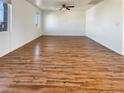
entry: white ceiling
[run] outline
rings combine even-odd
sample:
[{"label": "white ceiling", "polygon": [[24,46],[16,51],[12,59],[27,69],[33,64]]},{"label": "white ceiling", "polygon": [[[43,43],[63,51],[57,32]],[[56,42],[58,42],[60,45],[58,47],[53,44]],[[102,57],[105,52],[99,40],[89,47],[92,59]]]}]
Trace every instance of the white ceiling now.
[{"label": "white ceiling", "polygon": [[[76,7],[72,10],[86,10],[93,6],[94,6],[94,4],[98,4],[96,3],[100,2],[104,0],[27,0],[35,4],[41,8],[41,9],[48,10],[59,10],[61,8],[62,4],[70,5],[74,5]],[[88,3],[92,2],[90,1],[93,1],[92,3],[93,3],[93,5]]]}]

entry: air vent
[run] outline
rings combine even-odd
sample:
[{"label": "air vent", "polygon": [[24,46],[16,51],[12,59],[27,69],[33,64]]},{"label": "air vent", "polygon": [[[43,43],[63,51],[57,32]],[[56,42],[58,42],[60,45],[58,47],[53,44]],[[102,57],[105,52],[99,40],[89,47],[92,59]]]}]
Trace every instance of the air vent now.
[{"label": "air vent", "polygon": [[95,5],[105,0],[92,0],[87,4],[94,5]]}]

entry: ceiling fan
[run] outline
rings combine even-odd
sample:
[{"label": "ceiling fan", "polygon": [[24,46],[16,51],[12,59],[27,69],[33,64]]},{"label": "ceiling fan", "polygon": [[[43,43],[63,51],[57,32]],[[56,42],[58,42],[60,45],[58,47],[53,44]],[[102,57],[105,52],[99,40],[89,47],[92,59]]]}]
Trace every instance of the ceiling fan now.
[{"label": "ceiling fan", "polygon": [[60,10],[64,9],[64,8],[68,10],[72,10],[69,8],[74,8],[75,6],[68,5],[64,4],[62,4],[62,8]]}]

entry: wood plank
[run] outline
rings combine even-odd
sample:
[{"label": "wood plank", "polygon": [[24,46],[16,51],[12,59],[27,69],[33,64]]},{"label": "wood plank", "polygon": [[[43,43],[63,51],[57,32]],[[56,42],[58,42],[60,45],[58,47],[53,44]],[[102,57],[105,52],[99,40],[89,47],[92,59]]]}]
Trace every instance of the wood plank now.
[{"label": "wood plank", "polygon": [[0,59],[0,93],[124,93],[124,57],[121,56],[106,48],[91,40],[86,37],[50,37],[46,36],[48,37],[41,37],[24,46],[1,58]]}]

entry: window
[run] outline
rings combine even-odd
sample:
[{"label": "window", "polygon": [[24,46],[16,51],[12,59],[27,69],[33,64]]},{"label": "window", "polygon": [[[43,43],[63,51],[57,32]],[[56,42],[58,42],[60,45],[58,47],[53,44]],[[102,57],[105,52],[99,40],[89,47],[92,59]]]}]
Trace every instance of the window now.
[{"label": "window", "polygon": [[[9,19],[10,15],[10,2],[9,4],[6,0],[2,1],[4,0],[0,0],[0,32],[7,31],[9,31],[10,23],[10,17]],[[5,3],[5,1],[6,1],[6,2]]]},{"label": "window", "polygon": [[36,13],[35,20],[35,24],[37,28],[40,28],[40,23],[41,19],[40,21],[41,17],[40,19],[40,13]]}]

